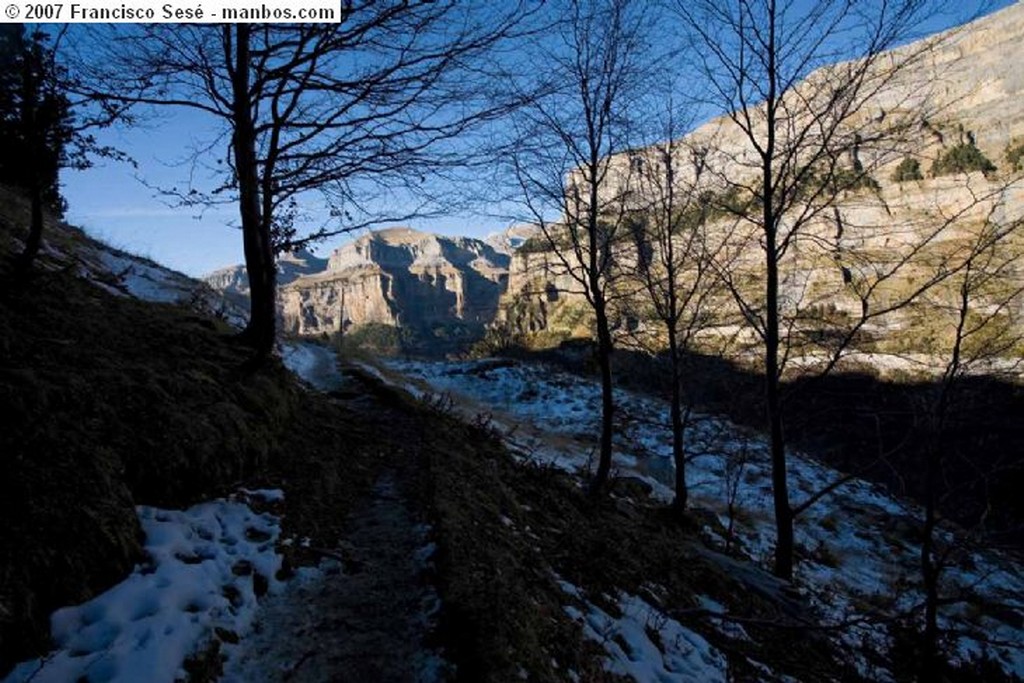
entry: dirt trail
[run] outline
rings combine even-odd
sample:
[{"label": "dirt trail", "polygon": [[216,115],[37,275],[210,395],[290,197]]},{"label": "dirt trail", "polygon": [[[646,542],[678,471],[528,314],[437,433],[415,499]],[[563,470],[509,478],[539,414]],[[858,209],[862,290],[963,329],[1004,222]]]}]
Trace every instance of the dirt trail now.
[{"label": "dirt trail", "polygon": [[394,471],[382,474],[369,501],[352,516],[342,562],[326,561],[318,571],[304,570],[286,585],[284,592],[263,599],[253,631],[232,655],[222,680],[242,683],[289,681],[316,682],[426,682],[441,680],[442,660],[423,644],[438,604],[435,591],[424,578],[425,560],[431,549],[426,537],[427,528],[417,524],[402,494]]},{"label": "dirt trail", "polygon": [[[409,466],[396,451],[392,465],[385,465],[369,495],[348,517],[344,541],[323,554],[338,558],[325,560],[316,568],[303,568],[284,585],[282,592],[262,598],[252,631],[237,647],[231,648],[222,681],[227,683],[332,682],[430,683],[445,680],[445,661],[426,644],[440,603],[427,571],[433,547],[428,538],[429,528],[419,522],[406,490]],[[295,346],[293,367],[306,381],[355,410],[380,410],[353,377],[339,371],[333,351],[318,345],[301,344]]]}]

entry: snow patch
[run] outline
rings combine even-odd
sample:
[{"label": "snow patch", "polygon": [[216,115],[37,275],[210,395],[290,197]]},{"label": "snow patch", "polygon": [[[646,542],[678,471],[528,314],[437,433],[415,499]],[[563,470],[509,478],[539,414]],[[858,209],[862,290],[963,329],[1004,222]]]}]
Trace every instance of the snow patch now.
[{"label": "snow patch", "polygon": [[323,391],[329,391],[337,388],[342,384],[343,379],[337,364],[337,356],[333,350],[318,344],[307,342],[282,342],[281,347],[282,361],[286,367],[316,389]]},{"label": "snow patch", "polygon": [[[250,628],[257,605],[256,585],[264,582],[272,593],[281,587],[275,576],[282,560],[273,547],[281,531],[278,517],[256,512],[245,504],[232,499],[203,503],[181,511],[142,506],[136,509],[146,540],[147,563],[138,566],[128,578],[104,593],[83,604],[58,610],[51,616],[51,634],[58,648],[43,658],[21,663],[4,679],[5,683],[65,683],[69,681],[171,683],[184,677],[183,662],[212,638],[216,628],[242,635]],[[281,500],[281,491],[248,491],[249,496],[266,500]]]},{"label": "snow patch", "polygon": [[128,296],[147,301],[188,305],[199,312],[221,318],[235,327],[242,327],[246,321],[248,312],[230,301],[206,284],[147,259],[124,252],[99,242],[91,241],[75,249],[73,254],[65,254],[44,241],[44,253],[58,263],[74,263],[77,274],[99,288],[112,295],[122,297]]},{"label": "snow patch", "polygon": [[96,255],[103,268],[117,277],[119,285],[132,296],[148,301],[172,303],[185,300],[192,295],[198,285],[185,276],[125,255],[120,255],[107,251],[97,251]]},{"label": "snow patch", "polygon": [[565,606],[565,612],[582,626],[586,637],[600,644],[607,654],[604,664],[607,671],[632,678],[640,683],[655,681],[662,683],[726,683],[728,679],[728,663],[726,657],[699,634],[681,625],[641,598],[621,592],[616,603],[622,616],[614,617],[583,598],[578,588],[562,580],[557,580],[563,590],[581,604],[582,609],[572,606]]}]

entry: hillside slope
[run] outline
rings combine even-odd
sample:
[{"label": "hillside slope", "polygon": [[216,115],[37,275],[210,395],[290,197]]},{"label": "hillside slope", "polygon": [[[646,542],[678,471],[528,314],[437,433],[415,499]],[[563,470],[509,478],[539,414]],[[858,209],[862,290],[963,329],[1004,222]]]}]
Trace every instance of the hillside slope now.
[{"label": "hillside slope", "polygon": [[[47,226],[45,251],[32,277],[14,280],[6,265],[19,246],[19,217],[25,215],[23,202],[6,191],[0,202],[0,263],[0,407],[6,427],[0,434],[0,660],[0,669],[46,645],[50,610],[85,600],[123,577],[143,556],[135,504],[182,506],[208,498],[246,480],[257,481],[279,468],[292,469],[297,484],[308,476],[301,471],[313,465],[318,488],[338,493],[338,505],[344,510],[343,488],[358,488],[358,456],[343,464],[349,481],[339,488],[341,463],[318,457],[344,441],[355,455],[360,442],[343,417],[309,396],[279,363],[252,368],[249,351],[234,342],[235,330],[211,315],[204,301],[191,297],[178,304],[175,287],[205,291],[197,282],[94,242],[80,232],[55,223]],[[297,520],[318,504],[317,496],[296,499]],[[117,272],[101,266],[103,260],[117,259]],[[157,301],[137,299],[131,291]]]},{"label": "hillside slope", "polygon": [[[339,385],[321,377],[331,396],[308,391],[276,362],[256,368],[225,324],[185,305],[138,300],[75,268],[77,248],[104,249],[77,232],[51,225],[48,254],[33,278],[16,282],[0,270],[0,409],[8,419],[0,441],[0,669],[48,649],[48,617],[52,609],[85,601],[125,577],[144,575],[157,559],[145,557],[138,514],[147,524],[200,513],[162,512],[138,505],[181,507],[244,488],[282,489],[276,513],[282,530],[245,532],[252,543],[278,537],[274,550],[284,558],[273,584],[288,583],[292,568],[336,558],[334,579],[356,587],[373,583],[347,580],[360,569],[360,557],[386,558],[395,548],[373,548],[374,506],[398,497],[410,510],[410,521],[429,521],[435,570],[405,581],[429,581],[436,589],[434,642],[452,668],[438,669],[439,680],[471,681],[658,680],[777,680],[784,674],[800,680],[859,680],[842,654],[813,633],[781,649],[777,631],[750,625],[742,638],[701,615],[702,600],[734,607],[754,622],[785,613],[809,625],[817,618],[808,605],[759,568],[708,549],[695,527],[668,520],[660,504],[627,480],[616,482],[613,498],[595,501],[585,496],[575,477],[513,458],[484,419],[473,427],[455,418],[440,401],[424,405],[363,375]],[[221,676],[222,655],[252,634],[220,630],[183,663],[162,661],[156,680],[174,680],[181,665],[194,682]],[[104,615],[84,610],[81,640],[96,651],[63,651],[52,661],[100,661],[123,633],[105,631]],[[333,652],[327,633],[317,633],[316,660],[348,652],[373,669],[396,670],[374,636]],[[188,565],[210,561],[212,542],[231,542],[230,534],[196,525],[175,560]],[[88,674],[98,680],[127,680],[111,658]],[[17,246],[17,229],[0,232],[5,257]],[[257,596],[262,594],[255,571],[238,567]],[[348,597],[349,605],[375,605],[372,592]],[[313,657],[299,648],[288,663],[296,670]],[[290,352],[291,362],[301,365],[323,355]],[[203,605],[181,604],[183,618],[203,612]],[[147,538],[145,548],[158,549],[169,539]],[[147,619],[149,607],[137,604],[134,619]],[[613,638],[616,655],[600,644],[600,637]],[[34,677],[31,661],[18,674]]]}]

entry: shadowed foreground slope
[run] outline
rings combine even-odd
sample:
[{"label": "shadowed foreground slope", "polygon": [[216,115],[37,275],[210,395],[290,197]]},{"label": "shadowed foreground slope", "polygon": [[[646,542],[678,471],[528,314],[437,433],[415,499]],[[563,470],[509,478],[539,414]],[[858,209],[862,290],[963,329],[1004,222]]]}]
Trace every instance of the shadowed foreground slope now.
[{"label": "shadowed foreground slope", "polygon": [[[359,556],[375,558],[384,582],[423,588],[441,599],[435,623],[424,634],[426,650],[443,653],[450,679],[458,681],[627,680],[608,658],[608,647],[619,648],[637,672],[659,672],[662,680],[772,680],[785,673],[801,680],[858,679],[815,628],[815,616],[799,598],[749,563],[707,549],[694,525],[678,523],[627,480],[616,482],[610,499],[593,502],[570,475],[514,460],[485,422],[467,426],[438,404],[423,405],[366,377],[325,395],[305,388],[275,360],[255,369],[230,328],[186,305],[146,303],[81,277],[72,259],[49,261],[28,281],[12,281],[4,270],[0,301],[0,408],[7,424],[0,440],[0,669],[47,649],[48,615],[58,607],[83,601],[122,579],[143,557],[135,505],[182,506],[245,487],[283,488],[282,537],[309,541],[282,546],[284,580],[294,568],[339,555],[348,584],[345,609],[353,615],[349,645],[335,651],[323,632],[310,635],[311,659],[352,654],[387,680],[407,675],[384,639],[372,635],[373,611],[385,608],[380,582],[358,577]],[[219,645],[259,645],[258,634],[211,634],[211,646],[186,665],[192,681],[213,681],[222,676]],[[399,530],[421,521],[431,524],[434,573],[407,561],[414,538],[372,532],[382,522]],[[750,621],[741,639],[704,614],[705,597]],[[87,237],[63,230],[51,237],[68,254]],[[603,644],[594,639],[596,625],[615,629]],[[273,602],[265,602],[256,619],[274,620]],[[13,242],[5,232],[0,243],[8,254]],[[388,539],[405,550],[391,554]]]}]

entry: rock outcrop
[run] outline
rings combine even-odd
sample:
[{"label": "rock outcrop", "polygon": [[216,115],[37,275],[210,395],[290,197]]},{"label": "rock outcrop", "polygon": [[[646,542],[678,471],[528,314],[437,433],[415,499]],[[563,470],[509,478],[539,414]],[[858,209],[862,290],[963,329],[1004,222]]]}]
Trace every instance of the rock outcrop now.
[{"label": "rock outcrop", "polygon": [[[278,294],[282,331],[300,335],[332,334],[374,324],[406,329],[419,336],[436,337],[444,341],[454,328],[464,341],[479,336],[497,314],[500,298],[507,286],[509,254],[530,232],[518,227],[497,235],[498,248],[481,240],[430,234],[402,226],[371,232],[335,250],[327,259],[319,258],[306,251],[282,255],[278,263]],[[247,298],[249,291],[244,265],[218,270],[204,278],[208,284],[234,298]]]},{"label": "rock outcrop", "polygon": [[331,254],[325,271],[300,277],[280,288],[281,317],[285,331],[303,335],[329,333],[368,323],[373,323],[420,330],[455,324],[481,329],[494,318],[507,280],[508,256],[479,240],[468,238],[452,238],[404,228],[392,228],[374,232],[336,250]]},{"label": "rock outcrop", "polygon": [[499,252],[505,254],[512,255],[530,239],[541,235],[540,229],[535,224],[515,224],[501,231],[489,234],[483,241]]}]

